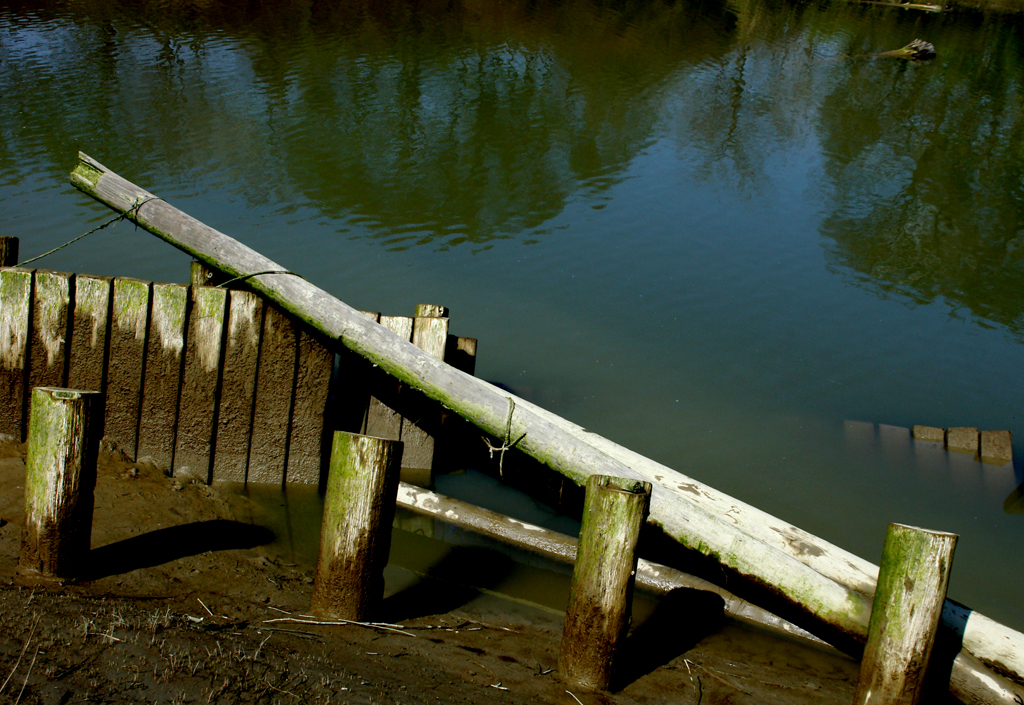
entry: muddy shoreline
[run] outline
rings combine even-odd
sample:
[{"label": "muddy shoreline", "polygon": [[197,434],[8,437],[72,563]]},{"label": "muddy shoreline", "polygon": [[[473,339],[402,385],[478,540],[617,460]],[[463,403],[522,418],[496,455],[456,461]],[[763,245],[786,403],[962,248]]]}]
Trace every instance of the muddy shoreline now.
[{"label": "muddy shoreline", "polygon": [[0,654],[0,702],[39,703],[102,702],[279,702],[342,703],[512,702],[589,703],[846,703],[852,696],[858,665],[845,657],[726,621],[699,595],[682,595],[662,603],[631,634],[621,677],[611,693],[568,693],[555,671],[563,617],[556,611],[446,580],[427,579],[391,590],[381,616],[401,629],[305,624],[312,583],[309,569],[287,563],[267,547],[274,537],[268,529],[238,520],[237,501],[230,504],[216,487],[179,483],[151,467],[104,455],[100,462],[89,573],[77,585],[31,586],[16,575],[23,498],[24,446],[0,445]]}]

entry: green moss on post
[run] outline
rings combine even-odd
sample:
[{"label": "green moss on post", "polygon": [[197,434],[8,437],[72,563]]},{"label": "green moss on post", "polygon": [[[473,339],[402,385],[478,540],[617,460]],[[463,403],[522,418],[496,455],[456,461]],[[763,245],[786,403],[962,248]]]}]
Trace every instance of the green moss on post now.
[{"label": "green moss on post", "polygon": [[312,612],[318,616],[354,620],[365,620],[371,617],[383,596],[383,570],[388,561],[392,524],[398,489],[402,443],[337,431],[334,435],[326,493],[319,554],[311,606]]},{"label": "green moss on post", "polygon": [[920,700],[925,677],[944,603],[957,535],[931,531],[890,523],[886,538],[864,655],[854,703],[858,705],[916,705]]},{"label": "green moss on post", "polygon": [[596,475],[591,475],[587,482],[578,552],[573,574],[570,601],[566,614],[558,666],[562,678],[572,686],[590,690],[606,690],[610,686],[617,653],[629,627],[632,596],[638,559],[636,549],[640,530],[648,515],[652,485],[647,482]]},{"label": "green moss on post", "polygon": [[0,440],[19,443],[25,439],[27,429],[26,404],[28,384],[29,346],[33,275],[32,270],[20,269],[0,270]]},{"label": "green moss on post", "polygon": [[23,574],[64,579],[72,577],[89,551],[98,444],[101,431],[102,395],[98,392],[40,387],[33,389],[26,466],[25,493],[26,507],[20,558],[20,570]]}]

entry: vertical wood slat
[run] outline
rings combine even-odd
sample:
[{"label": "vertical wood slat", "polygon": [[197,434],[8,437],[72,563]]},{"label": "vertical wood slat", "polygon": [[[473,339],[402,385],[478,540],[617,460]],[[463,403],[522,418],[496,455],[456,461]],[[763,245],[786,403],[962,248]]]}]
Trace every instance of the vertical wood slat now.
[{"label": "vertical wood slat", "polygon": [[19,238],[11,236],[0,236],[0,267],[14,267],[18,264],[19,246]]},{"label": "vertical wood slat", "polygon": [[[333,413],[334,429],[359,434],[366,434],[371,396],[370,381],[373,375],[373,365],[364,358],[342,346],[337,346],[339,358]],[[379,312],[361,311],[360,313],[368,319],[379,323],[381,316]]]},{"label": "vertical wood slat", "polygon": [[32,337],[30,345],[29,388],[48,387],[62,388],[67,386],[67,367],[69,332],[69,312],[72,305],[72,290],[75,274],[45,270],[36,270],[34,276],[32,322]]},{"label": "vertical wood slat", "polygon": [[475,370],[478,342],[476,338],[460,337],[449,335],[446,346],[444,360],[457,369],[470,375],[475,375]]},{"label": "vertical wood slat", "polygon": [[[441,413],[436,404],[428,401],[411,389],[401,392],[405,398],[402,404],[402,410],[405,415],[402,424],[400,437],[404,444],[402,459],[402,480],[428,488],[432,485],[435,453],[435,438],[439,432]],[[418,316],[414,319],[412,339],[413,344],[433,356],[443,360],[448,336],[449,318],[431,315]],[[416,313],[447,313],[447,309],[437,306],[419,305]]]},{"label": "vertical wood slat", "polygon": [[325,419],[330,382],[334,361],[334,354],[322,337],[300,327],[298,331],[298,357],[285,481],[315,484],[319,483],[323,463]]},{"label": "vertical wood slat", "polygon": [[33,270],[10,268],[0,270],[0,440],[20,442],[27,437],[27,407],[30,328],[32,303]]},{"label": "vertical wood slat", "polygon": [[103,391],[106,385],[108,334],[111,310],[113,277],[77,275],[75,281],[74,310],[72,318],[71,344],[67,386],[73,389]]},{"label": "vertical wood slat", "polygon": [[296,369],[297,336],[294,324],[274,306],[266,304],[256,387],[252,434],[249,455],[247,481],[261,483],[283,483]]},{"label": "vertical wood slat", "polygon": [[188,316],[185,355],[180,394],[178,423],[174,441],[173,474],[177,477],[188,478],[207,483],[211,481],[211,471],[225,322],[228,294],[227,290],[213,287],[190,287],[190,304]]},{"label": "vertical wood slat", "polygon": [[164,472],[171,471],[174,450],[183,357],[188,289],[183,285],[154,283],[152,287],[152,304],[145,360],[145,373],[143,385],[137,457],[148,459]]},{"label": "vertical wood slat", "polygon": [[113,285],[104,430],[105,441],[124,452],[131,460],[137,459],[141,397],[152,284],[132,278],[115,278]]},{"label": "vertical wood slat", "polygon": [[224,348],[224,359],[212,473],[214,481],[244,482],[246,478],[253,419],[254,399],[261,333],[263,326],[264,306],[262,298],[253,293],[240,290],[230,290],[229,295],[227,332]]},{"label": "vertical wood slat", "polygon": [[[372,393],[367,414],[365,435],[390,440],[400,440],[402,423],[401,415],[396,410],[400,385],[395,380],[378,368],[374,368],[371,377],[371,385]],[[378,323],[404,340],[411,341],[413,330],[413,318],[407,317],[381,315]]]}]

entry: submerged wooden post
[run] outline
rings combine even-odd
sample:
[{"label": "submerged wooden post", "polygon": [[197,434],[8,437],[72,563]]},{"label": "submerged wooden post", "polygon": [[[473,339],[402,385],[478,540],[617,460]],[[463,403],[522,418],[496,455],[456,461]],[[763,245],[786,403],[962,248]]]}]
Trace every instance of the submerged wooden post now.
[{"label": "submerged wooden post", "polygon": [[858,705],[916,705],[920,700],[925,677],[944,603],[957,535],[930,531],[891,523],[887,533],[869,627],[868,639],[863,658],[854,703]]},{"label": "submerged wooden post", "polygon": [[383,570],[388,561],[392,524],[397,495],[402,449],[402,442],[362,436],[338,431],[334,435],[326,493],[319,554],[313,591],[311,610],[318,616],[363,621],[369,618],[383,597]]},{"label": "submerged wooden post", "polygon": [[98,392],[38,387],[32,391],[31,410],[26,464],[25,497],[26,506],[19,565],[22,573],[61,578],[71,577],[89,551],[91,530],[98,444],[100,435],[102,395]]},{"label": "submerged wooden post", "polygon": [[0,236],[0,267],[13,267],[17,265],[19,252],[19,238],[10,236]]},{"label": "submerged wooden post", "polygon": [[640,530],[647,518],[652,488],[649,482],[598,475],[588,477],[577,557],[573,573],[570,600],[566,614],[558,665],[562,678],[575,687],[596,690],[609,689],[616,655],[629,627],[632,596],[638,559],[636,549]]}]

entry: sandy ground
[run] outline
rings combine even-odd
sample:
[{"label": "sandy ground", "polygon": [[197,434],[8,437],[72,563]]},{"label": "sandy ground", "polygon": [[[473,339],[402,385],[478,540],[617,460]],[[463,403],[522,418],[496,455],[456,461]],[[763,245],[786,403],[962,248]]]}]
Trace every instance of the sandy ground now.
[{"label": "sandy ground", "polygon": [[268,529],[239,520],[237,501],[229,503],[218,488],[181,484],[155,470],[106,456],[101,458],[88,574],[74,585],[42,587],[25,584],[16,574],[23,510],[24,446],[0,446],[0,703],[153,702],[190,703],[425,703],[430,702],[507,703],[849,703],[858,665],[844,657],[726,622],[699,601],[660,605],[631,635],[614,692],[570,692],[556,671],[562,617],[555,612],[447,582],[425,580],[388,597],[382,617],[402,629],[302,624],[312,588],[311,570],[286,563],[266,547],[273,536]]}]

